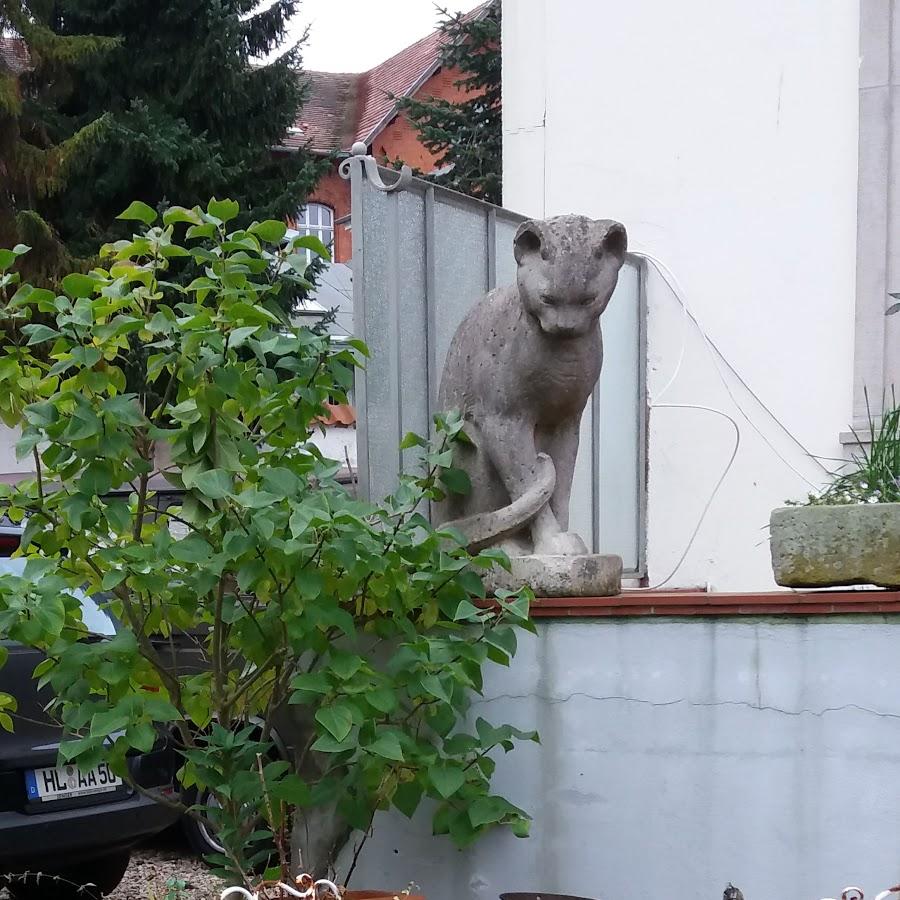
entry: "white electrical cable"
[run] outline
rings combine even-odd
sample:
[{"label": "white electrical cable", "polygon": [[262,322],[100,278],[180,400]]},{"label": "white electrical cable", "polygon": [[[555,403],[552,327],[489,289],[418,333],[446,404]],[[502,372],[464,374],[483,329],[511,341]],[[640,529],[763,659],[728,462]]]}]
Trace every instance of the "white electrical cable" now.
[{"label": "white electrical cable", "polygon": [[[662,399],[678,378],[685,358],[687,342],[687,328],[689,320],[689,310],[687,302],[683,299],[684,293],[674,274],[663,264],[648,254],[637,251],[631,251],[636,255],[654,265],[681,306],[682,312],[680,349],[675,367],[669,379],[658,393],[651,406]],[[663,271],[664,267],[672,278],[670,283]]]},{"label": "white electrical cable", "polygon": [[684,550],[670,573],[662,580],[648,587],[624,589],[622,593],[640,592],[656,590],[669,582],[676,574],[685,560],[700,530],[711,505],[735,461],[741,442],[740,428],[734,418],[721,410],[701,405],[689,404],[653,404],[651,408],[693,409],[709,412],[720,416],[728,420],[735,430],[735,443],[729,459],[719,478],[715,484],[686,545]]},{"label": "white electrical cable", "polygon": [[813,489],[819,488],[780,453],[752,420],[736,398],[719,363],[720,359],[732,374],[787,436],[801,449],[806,457],[813,460],[826,472],[826,468],[790,431],[762,401],[733,367],[707,334],[690,308],[686,296],[677,279],[666,264],[651,254],[640,251],[631,252],[653,265],[681,306],[683,311],[681,345],[677,362],[670,378],[649,405],[650,409],[665,408],[696,409],[718,415],[728,420],[735,430],[735,443],[727,464],[716,482],[684,549],[674,567],[665,578],[648,587],[626,589],[622,592],[640,592],[656,590],[668,583],[676,574],[686,559],[712,504],[734,463],[741,444],[740,428],[733,417],[719,409],[695,404],[668,404],[659,402],[678,378],[685,358],[687,339],[687,320],[692,321],[702,338],[718,375],[730,398],[742,416],[778,458]]},{"label": "white electrical cable", "polygon": [[[684,293],[676,278],[666,264],[651,254],[641,251],[634,251],[634,255],[645,259],[654,266],[682,307],[685,314],[694,324],[702,338],[724,387],[730,398],[742,416],[775,455],[813,490],[818,490],[821,486],[811,481],[778,450],[751,418],[736,397],[720,365],[720,360],[780,429],[803,453],[805,457],[814,461],[826,474],[830,474],[827,469],[777,417],[765,404],[734,368],[715,343],[710,338],[691,309]],[[657,397],[666,392],[677,377],[684,357],[683,345],[674,374]]]}]

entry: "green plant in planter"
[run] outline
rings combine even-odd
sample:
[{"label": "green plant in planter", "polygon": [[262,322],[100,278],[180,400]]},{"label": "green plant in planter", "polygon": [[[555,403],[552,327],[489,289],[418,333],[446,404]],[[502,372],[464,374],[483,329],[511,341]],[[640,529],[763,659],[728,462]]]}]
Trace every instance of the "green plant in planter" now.
[{"label": "green plant in planter", "polygon": [[834,474],[832,482],[819,495],[810,495],[806,502],[810,505],[826,505],[900,502],[900,408],[892,391],[891,405],[885,407],[883,414],[879,417],[872,415],[866,394],[870,441],[866,440],[854,431],[859,450],[852,454],[852,459],[844,469]]},{"label": "green plant in planter", "polygon": [[[456,534],[434,530],[419,512],[424,503],[468,486],[452,464],[454,442],[466,440],[458,414],[436,419],[434,444],[409,434],[403,446],[420,457],[421,474],[402,476],[396,493],[377,505],[358,502],[335,479],[341,464],[324,458],[311,440],[324,400],[345,398],[364,346],[334,347],[326,336],[289,324],[278,302],[280,293],[303,283],[307,249],[328,253],[313,237],[284,242],[284,224],[270,220],[229,232],[238,204],[213,200],[205,210],[173,207],[162,216],[138,202],[121,216],[141,224],[140,233],[103,249],[108,267],[65,277],[62,295],[18,283],[9,266],[28,248],[0,252],[0,322],[9,336],[0,347],[0,413],[5,422],[23,427],[16,452],[32,461],[36,477],[0,489],[0,507],[13,521],[26,523],[20,552],[27,557],[26,578],[0,577],[0,635],[39,648],[47,657],[34,674],[56,694],[51,710],[68,732],[60,756],[86,767],[104,759],[127,780],[126,754],[150,749],[161,731],[175,733],[182,748],[181,784],[209,789],[219,808],[211,813],[226,854],[215,861],[231,876],[251,883],[253,870],[276,856],[270,875],[288,875],[291,831],[305,869],[324,874],[351,828],[369,833],[376,811],[395,807],[410,816],[424,797],[434,801],[434,828],[463,846],[497,824],[526,835],[528,816],[490,790],[494,751],[537,736],[479,720],[466,729],[470,696],[481,689],[484,663],[510,664],[518,628],[531,629],[525,593],[503,594],[487,606],[479,572],[502,560],[495,553],[467,554]],[[70,592],[78,587],[99,596],[124,628],[111,640],[92,641]],[[194,635],[205,666],[186,674],[167,650],[169,636],[178,629]],[[300,734],[289,760],[271,759],[271,728],[278,715],[290,717]],[[165,279],[170,260],[190,256],[204,271],[186,287]],[[128,393],[123,369],[137,340],[143,349],[142,391]],[[152,487],[161,476],[184,493],[178,507],[159,508]],[[0,727],[14,725],[14,699],[0,697]]]}]

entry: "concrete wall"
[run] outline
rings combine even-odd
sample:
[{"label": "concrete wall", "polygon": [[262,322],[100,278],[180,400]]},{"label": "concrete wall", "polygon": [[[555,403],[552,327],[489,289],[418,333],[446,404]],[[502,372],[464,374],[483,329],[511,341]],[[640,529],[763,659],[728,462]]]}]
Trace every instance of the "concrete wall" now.
[{"label": "concrete wall", "polygon": [[[855,287],[859,8],[854,0],[765,0],[761,3],[645,0],[614,4],[580,0],[517,0],[504,6],[504,204],[529,214],[550,215],[571,211],[618,218],[628,226],[632,249],[651,252],[673,269],[699,322],[761,402],[715,359],[666,286],[652,272],[648,280],[648,385],[652,401],[712,406],[736,418],[741,429],[741,451],[687,559],[669,585],[745,591],[772,588],[765,529],[770,509],[822,482],[826,473],[803,449],[826,458],[842,456],[839,435],[852,419],[853,311]],[[648,560],[651,584],[666,578],[678,560],[734,444],[734,430],[727,420],[710,412],[656,407],[650,415]],[[677,369],[678,377],[663,397],[659,394]]]},{"label": "concrete wall", "polygon": [[862,884],[868,897],[900,880],[896,778],[900,764],[899,621],[860,619],[705,620],[639,619],[540,624],[538,637],[525,639],[510,670],[494,669],[473,715],[541,731],[543,744],[524,746],[498,762],[496,790],[534,815],[532,837],[522,840],[497,831],[461,854],[443,837],[431,837],[428,810],[421,810],[411,822],[399,815],[380,814],[353,881],[355,887],[401,889],[412,879],[429,900],[494,900],[502,891],[553,891],[604,900],[718,898],[728,880],[741,887],[747,900],[834,898],[846,884]]}]

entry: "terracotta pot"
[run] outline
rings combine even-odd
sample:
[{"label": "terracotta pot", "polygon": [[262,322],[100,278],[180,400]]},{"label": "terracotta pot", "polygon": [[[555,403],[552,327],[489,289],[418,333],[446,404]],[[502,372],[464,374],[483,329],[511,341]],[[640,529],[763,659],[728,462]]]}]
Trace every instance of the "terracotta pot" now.
[{"label": "terracotta pot", "polygon": [[402,900],[425,900],[425,895],[411,894],[405,895],[400,891],[392,892],[381,890],[347,890],[343,892],[343,900],[393,900],[394,897],[398,897]]}]

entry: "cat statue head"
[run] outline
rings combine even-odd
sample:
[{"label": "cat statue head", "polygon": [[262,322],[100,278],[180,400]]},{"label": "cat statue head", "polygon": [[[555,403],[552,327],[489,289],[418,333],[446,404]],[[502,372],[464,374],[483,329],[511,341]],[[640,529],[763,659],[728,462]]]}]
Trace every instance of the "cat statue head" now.
[{"label": "cat statue head", "polygon": [[529,220],[521,224],[514,239],[518,292],[526,312],[534,318],[543,332],[551,338],[570,339],[584,335],[595,327],[615,288],[627,247],[627,235],[623,224],[610,220],[593,220],[579,215],[565,215],[543,220]]}]

